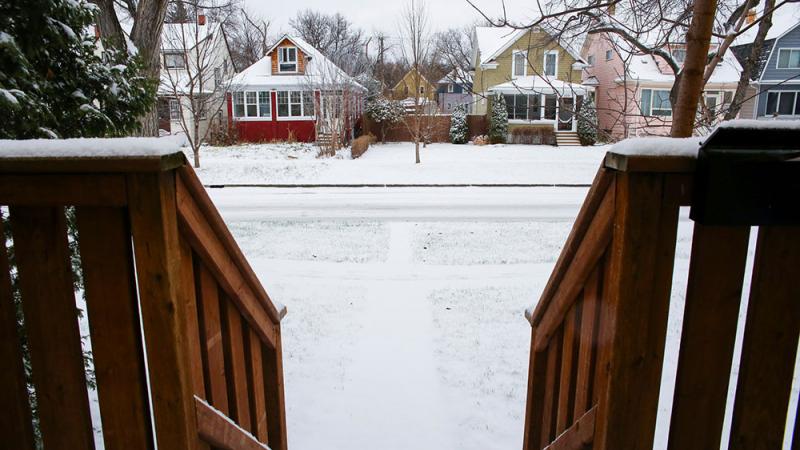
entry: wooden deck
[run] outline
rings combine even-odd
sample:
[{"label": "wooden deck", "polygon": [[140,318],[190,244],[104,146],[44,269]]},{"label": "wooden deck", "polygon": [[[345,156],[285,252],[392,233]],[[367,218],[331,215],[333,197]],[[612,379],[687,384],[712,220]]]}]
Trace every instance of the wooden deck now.
[{"label": "wooden deck", "polygon": [[[41,441],[46,449],[94,449],[94,440],[76,310],[65,207],[74,207],[88,318],[91,333],[104,443],[107,449],[175,449],[287,449],[281,349],[281,312],[276,308],[254,274],[182,153],[173,155],[114,158],[40,158],[0,159],[0,205],[8,206],[13,252],[11,262],[6,244],[0,254],[0,359],[8,365],[0,372],[0,431],[4,448],[35,449],[35,438],[22,358],[23,351],[29,351]],[[21,304],[25,327],[18,329],[16,305]],[[23,331],[27,345],[20,345],[19,332]]]},{"label": "wooden deck", "polygon": [[[524,449],[652,449],[656,424],[672,282],[679,208],[691,205],[696,159],[676,156],[629,156],[610,153],[601,167],[537,306],[529,316],[532,332]],[[738,225],[703,225],[695,223],[668,449],[719,449],[721,440],[751,226]],[[730,449],[778,449],[782,446],[800,326],[800,223],[789,226],[763,226],[759,228],[730,440]]]}]

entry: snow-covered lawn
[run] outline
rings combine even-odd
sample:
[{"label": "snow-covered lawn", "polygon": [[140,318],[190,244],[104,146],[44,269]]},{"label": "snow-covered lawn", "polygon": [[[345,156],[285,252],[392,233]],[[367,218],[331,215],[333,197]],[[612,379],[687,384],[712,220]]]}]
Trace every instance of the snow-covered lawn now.
[{"label": "snow-covered lawn", "polygon": [[[538,299],[588,189],[581,188],[374,188],[287,189],[225,188],[209,192],[272,298],[288,306],[289,313],[283,322],[286,393],[290,447],[297,450],[445,449],[452,450],[514,450],[522,446],[530,330],[522,312]],[[692,233],[687,211],[683,211],[679,228],[670,319],[655,448],[665,448],[677,360]],[[798,389],[795,381],[790,411],[795,411]]]},{"label": "snow-covered lawn", "polygon": [[197,172],[206,185],[235,184],[554,184],[587,184],[591,182],[607,147],[564,147],[521,145],[476,146],[472,145],[433,144],[421,150],[421,165],[414,164],[414,149],[411,143],[374,144],[359,160],[350,159],[349,150],[344,150],[332,158],[316,158],[318,149],[310,144],[269,143],[224,147],[204,147],[201,151],[201,167]]}]

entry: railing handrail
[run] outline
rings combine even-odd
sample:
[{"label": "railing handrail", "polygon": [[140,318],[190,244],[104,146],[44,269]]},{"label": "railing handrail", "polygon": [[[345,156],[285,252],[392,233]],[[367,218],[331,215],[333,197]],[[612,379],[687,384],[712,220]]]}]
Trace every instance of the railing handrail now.
[{"label": "railing handrail", "polygon": [[196,174],[190,165],[186,164],[178,168],[178,174],[181,181],[201,211],[216,235],[224,246],[229,256],[241,273],[274,323],[279,323],[287,313],[286,307],[282,305],[276,306],[272,301],[235,240]]}]

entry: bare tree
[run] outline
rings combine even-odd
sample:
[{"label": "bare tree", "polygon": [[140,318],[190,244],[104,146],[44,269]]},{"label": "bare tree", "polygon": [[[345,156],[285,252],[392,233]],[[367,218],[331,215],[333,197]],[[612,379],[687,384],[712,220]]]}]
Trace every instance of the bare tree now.
[{"label": "bare tree", "polygon": [[225,29],[232,60],[235,67],[242,69],[248,67],[263,57],[270,48],[271,40],[269,35],[271,25],[270,21],[245,8],[239,8],[232,13],[225,24]]},{"label": "bare tree", "polygon": [[358,75],[364,71],[368,64],[365,53],[367,41],[362,30],[355,27],[352,23],[339,13],[329,15],[311,10],[305,10],[297,13],[295,17],[290,20],[290,25],[296,34],[327,57],[336,65],[343,68],[349,75]]},{"label": "bare tree", "polygon": [[212,133],[224,126],[223,114],[226,103],[226,94],[230,89],[230,80],[234,72],[232,67],[227,63],[225,51],[220,50],[226,48],[224,30],[221,23],[202,23],[198,19],[194,22],[168,25],[164,30],[164,50],[171,52],[173,65],[167,66],[161,80],[160,91],[169,95],[176,104],[178,120],[181,129],[185,134],[194,156],[194,167],[200,167],[200,153],[201,145],[208,140]]},{"label": "bare tree", "polygon": [[404,9],[400,23],[400,33],[402,42],[400,47],[402,57],[406,65],[410,67],[413,86],[409,93],[412,94],[413,106],[409,114],[405,115],[403,120],[410,133],[415,145],[415,163],[420,164],[420,143],[424,138],[425,128],[422,122],[429,112],[426,107],[428,103],[426,93],[422,94],[424,64],[429,60],[429,54],[431,46],[428,15],[424,0],[409,0]]}]

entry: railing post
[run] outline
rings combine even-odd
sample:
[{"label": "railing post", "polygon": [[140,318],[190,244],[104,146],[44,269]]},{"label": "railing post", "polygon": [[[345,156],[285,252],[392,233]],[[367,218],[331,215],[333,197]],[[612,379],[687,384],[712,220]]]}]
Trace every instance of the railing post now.
[{"label": "railing post", "polygon": [[655,172],[617,172],[616,177],[616,209],[612,242],[610,250],[610,267],[601,322],[605,330],[601,335],[599,344],[600,360],[598,367],[603,384],[600,388],[595,444],[598,449],[651,449],[653,444],[669,307],[679,208],[679,199],[669,185],[671,176]]},{"label": "railing post", "polygon": [[181,261],[177,220],[175,184],[175,170],[165,172],[127,175],[127,183],[131,229],[133,238],[143,324],[146,343],[154,421],[158,447],[164,449],[197,449],[198,439],[191,370],[189,337],[186,332],[188,312],[179,292]]}]

